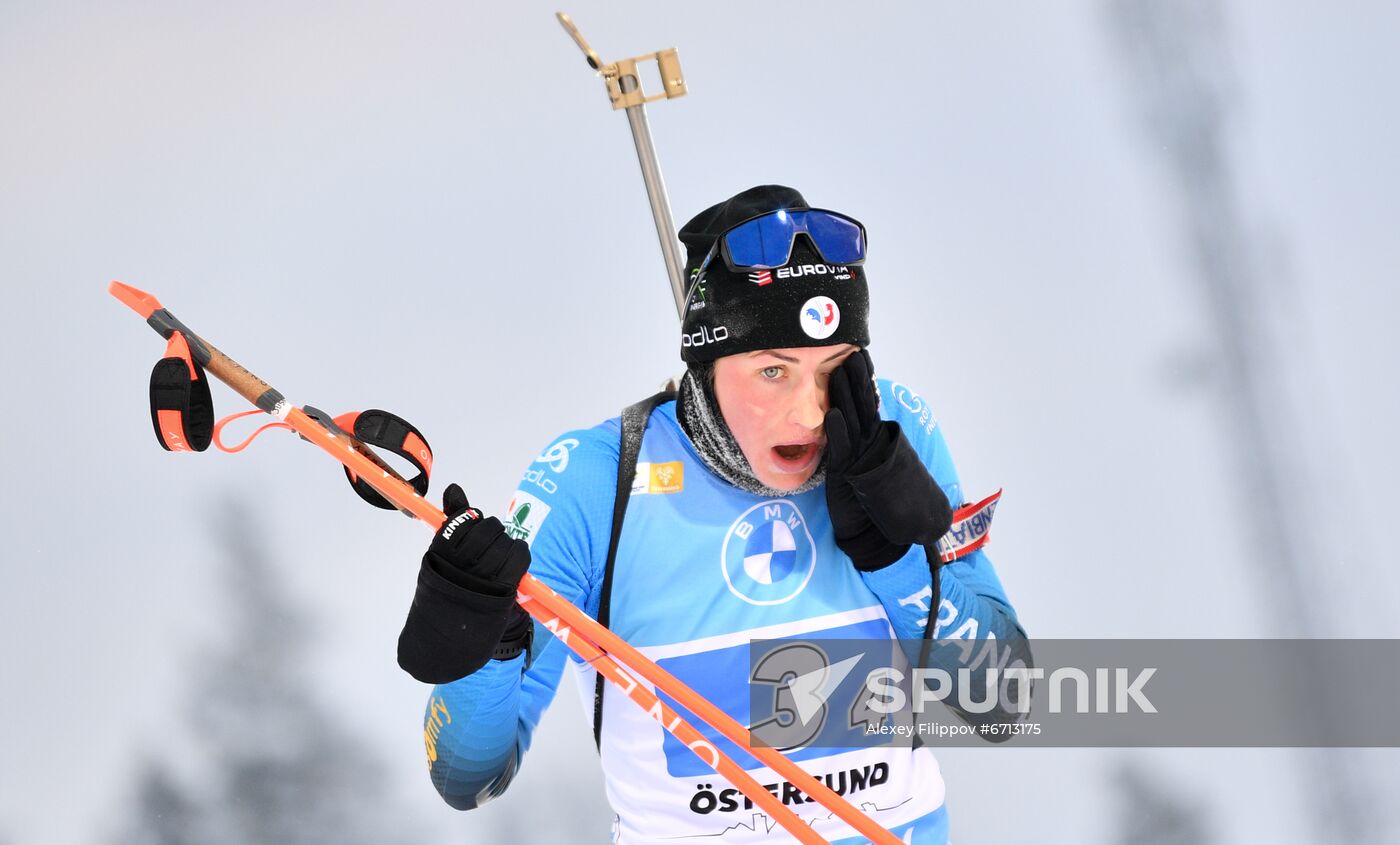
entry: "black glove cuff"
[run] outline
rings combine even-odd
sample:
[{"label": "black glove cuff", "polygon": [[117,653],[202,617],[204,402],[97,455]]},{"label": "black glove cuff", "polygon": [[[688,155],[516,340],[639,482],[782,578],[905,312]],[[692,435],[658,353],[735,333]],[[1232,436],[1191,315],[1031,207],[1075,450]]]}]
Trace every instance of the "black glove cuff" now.
[{"label": "black glove cuff", "polygon": [[532,651],[534,625],[531,617],[516,604],[511,610],[503,635],[492,655],[492,660],[509,660],[523,652],[527,652],[527,667],[532,655],[528,653]]}]

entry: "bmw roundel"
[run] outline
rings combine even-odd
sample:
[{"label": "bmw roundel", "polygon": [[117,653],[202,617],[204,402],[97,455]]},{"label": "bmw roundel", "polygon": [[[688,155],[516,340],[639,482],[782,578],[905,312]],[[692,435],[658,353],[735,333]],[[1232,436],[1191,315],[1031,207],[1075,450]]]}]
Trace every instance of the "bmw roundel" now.
[{"label": "bmw roundel", "polygon": [[745,573],[753,580],[766,585],[785,579],[795,569],[797,553],[795,539],[789,527],[782,521],[770,521],[751,532],[745,543],[743,565]]},{"label": "bmw roundel", "polygon": [[803,515],[793,503],[787,500],[771,500],[754,505],[739,516],[727,532],[721,557],[722,572],[729,589],[737,597],[753,605],[776,605],[792,600],[805,588],[815,568],[816,550]]}]

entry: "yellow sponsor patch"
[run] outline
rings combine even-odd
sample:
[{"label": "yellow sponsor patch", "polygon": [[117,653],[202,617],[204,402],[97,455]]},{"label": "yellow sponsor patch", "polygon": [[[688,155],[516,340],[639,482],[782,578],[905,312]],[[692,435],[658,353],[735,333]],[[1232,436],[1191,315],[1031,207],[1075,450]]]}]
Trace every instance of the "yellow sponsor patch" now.
[{"label": "yellow sponsor patch", "polygon": [[677,462],[655,463],[651,464],[650,475],[649,492],[658,494],[680,492],[683,488],[683,462]]},{"label": "yellow sponsor patch", "polygon": [[683,463],[679,461],[661,463],[639,462],[631,489],[631,495],[648,494],[661,494],[682,492],[683,487]]}]

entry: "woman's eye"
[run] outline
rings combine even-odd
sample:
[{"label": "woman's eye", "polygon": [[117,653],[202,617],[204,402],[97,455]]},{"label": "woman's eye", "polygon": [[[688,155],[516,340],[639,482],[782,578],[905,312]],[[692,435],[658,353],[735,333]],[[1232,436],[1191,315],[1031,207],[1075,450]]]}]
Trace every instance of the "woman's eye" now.
[{"label": "woman's eye", "polygon": [[775,366],[770,366],[761,370],[761,375],[767,379],[775,379],[781,376],[783,368]]}]

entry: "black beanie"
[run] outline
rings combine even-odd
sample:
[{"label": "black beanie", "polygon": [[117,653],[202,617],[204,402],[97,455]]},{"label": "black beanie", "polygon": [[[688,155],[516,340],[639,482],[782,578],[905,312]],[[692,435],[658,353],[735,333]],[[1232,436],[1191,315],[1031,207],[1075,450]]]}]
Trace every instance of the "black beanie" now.
[{"label": "black beanie", "polygon": [[787,266],[769,270],[733,271],[719,254],[711,260],[699,285],[695,284],[699,268],[720,236],[738,224],[768,212],[811,208],[799,192],[783,185],[756,186],[700,213],[680,229],[679,236],[687,251],[688,300],[682,322],[681,358],[688,363],[711,361],[724,356],[764,349],[852,344],[862,347],[868,346],[868,293],[863,266],[830,265],[821,258],[805,233],[799,233]]}]

